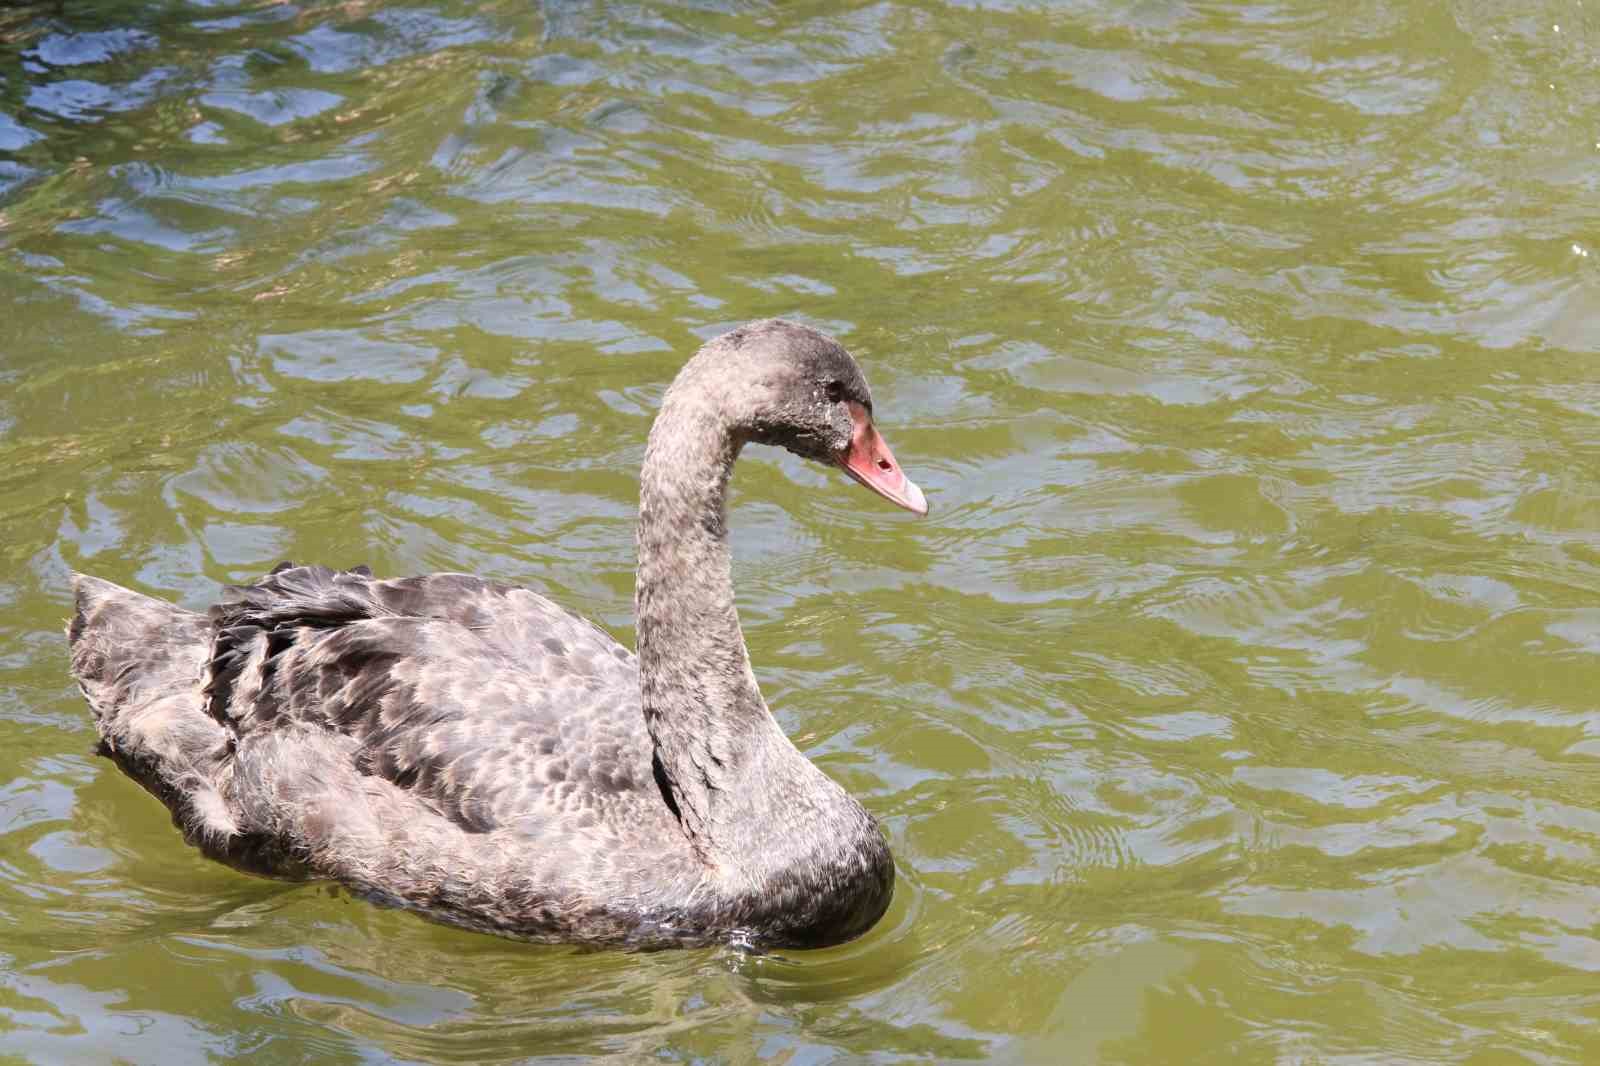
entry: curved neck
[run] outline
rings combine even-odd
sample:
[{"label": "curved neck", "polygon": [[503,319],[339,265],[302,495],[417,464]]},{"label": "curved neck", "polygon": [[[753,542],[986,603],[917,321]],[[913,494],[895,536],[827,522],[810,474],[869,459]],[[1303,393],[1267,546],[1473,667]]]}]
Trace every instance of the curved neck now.
[{"label": "curved neck", "polygon": [[720,886],[713,895],[730,906],[727,921],[752,928],[783,929],[786,942],[832,943],[855,935],[875,922],[892,896],[893,864],[880,830],[862,807],[795,748],[768,710],[751,667],[734,601],[725,512],[727,486],[744,437],[723,413],[719,383],[691,363],[668,391],[649,438],[641,479],[635,611],[643,714],[653,742],[655,780],[696,852]]},{"label": "curved neck", "polygon": [[654,742],[657,780],[689,836],[703,853],[718,849],[718,827],[737,815],[718,800],[784,748],[799,757],[770,716],[753,674],[735,606],[725,522],[726,488],[742,442],[708,396],[681,382],[669,390],[649,438],[641,479],[640,514],[637,531],[638,569],[635,604],[642,701],[647,726]]}]

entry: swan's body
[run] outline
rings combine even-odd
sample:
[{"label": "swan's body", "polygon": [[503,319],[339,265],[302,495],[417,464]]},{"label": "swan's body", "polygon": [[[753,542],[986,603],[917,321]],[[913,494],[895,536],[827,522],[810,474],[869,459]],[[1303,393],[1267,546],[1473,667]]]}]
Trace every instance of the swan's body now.
[{"label": "swan's body", "polygon": [[76,613],[69,626],[74,672],[94,712],[105,753],[168,805],[188,838],[214,857],[259,874],[335,879],[378,901],[414,909],[441,921],[532,940],[656,946],[726,941],[803,946],[837,943],[866,931],[889,905],[894,866],[881,832],[865,810],[794,748],[769,713],[753,677],[735,610],[723,519],[727,478],[744,442],[774,443],[844,467],[868,486],[918,512],[926,508],[872,428],[866,384],[842,347],[806,328],[778,321],[753,324],[708,344],[675,380],[652,431],[641,481],[637,607],[639,658],[592,625],[530,591],[453,573],[397,580],[287,564],[201,616],[92,577],[75,577]]}]

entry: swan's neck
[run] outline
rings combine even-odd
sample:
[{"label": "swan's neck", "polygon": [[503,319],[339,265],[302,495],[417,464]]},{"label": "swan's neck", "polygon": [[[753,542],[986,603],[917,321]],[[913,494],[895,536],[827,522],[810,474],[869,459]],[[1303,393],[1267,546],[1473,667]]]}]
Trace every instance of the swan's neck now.
[{"label": "swan's neck", "polygon": [[654,744],[658,779],[690,837],[701,851],[720,850],[737,795],[721,795],[742,787],[752,771],[765,772],[785,754],[800,758],[773,722],[753,674],[734,602],[730,557],[725,534],[725,501],[729,479],[742,442],[712,403],[701,401],[696,389],[670,389],[650,436],[641,480],[637,583],[635,601],[643,709]]},{"label": "swan's neck", "polygon": [[669,390],[648,442],[641,486],[635,607],[643,710],[653,742],[656,780],[694,849],[717,875],[738,918],[754,925],[789,925],[792,943],[827,932],[822,942],[834,942],[868,927],[888,904],[894,869],[881,833],[863,807],[794,748],[768,710],[754,676],[736,611],[725,522],[725,494],[743,436],[722,416],[715,383],[690,381],[685,374]]}]

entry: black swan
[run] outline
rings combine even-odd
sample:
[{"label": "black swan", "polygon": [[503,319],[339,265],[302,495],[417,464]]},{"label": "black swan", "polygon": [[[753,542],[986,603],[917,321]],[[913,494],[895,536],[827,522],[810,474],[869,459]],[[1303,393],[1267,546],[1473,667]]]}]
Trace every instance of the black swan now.
[{"label": "black swan", "polygon": [[669,387],[645,448],[637,532],[637,657],[598,628],[529,590],[453,573],[380,581],[368,570],[282,564],[257,584],[235,589],[203,616],[90,576],[74,575],[75,613],[68,625],[73,672],[94,713],[103,753],[168,806],[187,839],[213,858],[268,877],[335,879],[362,896],[460,926],[534,941],[648,947],[729,943],[757,948],[836,945],[870,929],[890,903],[895,868],[874,818],[795,748],[770,714],[753,674],[734,603],[724,504],[732,467],[745,443],[771,444],[843,470],[895,504],[924,515],[927,505],[874,428],[869,388],[853,358],[831,338],[801,325],[772,319],[730,331],[701,347]]}]

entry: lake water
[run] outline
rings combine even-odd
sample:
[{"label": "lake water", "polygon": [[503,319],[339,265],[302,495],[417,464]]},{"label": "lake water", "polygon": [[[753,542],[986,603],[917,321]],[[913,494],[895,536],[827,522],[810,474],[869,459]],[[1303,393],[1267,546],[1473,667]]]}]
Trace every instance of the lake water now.
[{"label": "lake water", "polygon": [[[1600,1060],[1600,2],[876,2],[868,3],[65,0],[0,8],[0,1058],[36,1062],[512,1062],[611,1056],[662,1061],[1544,1063]],[[732,324],[778,313],[834,331],[867,367],[885,435],[934,508],[920,523],[833,474],[754,449],[739,469],[731,513],[741,609],[759,678],[788,734],[881,819],[899,862],[896,903],[875,931],[847,947],[755,959],[725,950],[591,955],[452,931],[327,889],[250,880],[186,848],[160,805],[90,752],[94,731],[66,672],[67,571],[77,567],[198,608],[282,559],[370,565],[383,574],[466,569],[544,591],[631,642],[632,520],[643,440],[664,385],[697,344]]]}]

